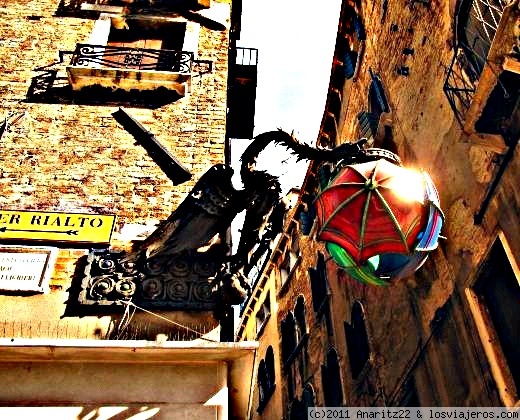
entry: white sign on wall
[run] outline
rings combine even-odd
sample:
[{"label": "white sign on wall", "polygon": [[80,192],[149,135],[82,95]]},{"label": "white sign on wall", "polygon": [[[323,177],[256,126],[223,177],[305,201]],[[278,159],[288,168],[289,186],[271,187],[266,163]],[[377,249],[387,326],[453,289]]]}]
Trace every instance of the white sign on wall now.
[{"label": "white sign on wall", "polygon": [[9,291],[25,291],[46,292],[50,277],[52,273],[57,252],[57,248],[45,247],[0,246],[0,290]]}]

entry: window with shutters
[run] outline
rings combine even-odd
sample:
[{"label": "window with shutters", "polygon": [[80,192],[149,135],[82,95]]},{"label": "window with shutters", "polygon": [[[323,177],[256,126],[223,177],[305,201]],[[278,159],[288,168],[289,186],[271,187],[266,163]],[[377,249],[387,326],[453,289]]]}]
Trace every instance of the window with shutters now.
[{"label": "window with shutters", "polygon": [[257,381],[259,393],[259,402],[257,410],[260,414],[267,404],[274,392],[275,388],[275,365],[274,352],[272,346],[269,346],[266,351],[265,358],[261,360],[259,364]]},{"label": "window with shutters", "polygon": [[311,284],[312,304],[313,308],[315,312],[320,313],[327,299],[328,294],[327,275],[325,260],[323,253],[318,253],[316,268],[309,268],[309,276]]},{"label": "window with shutters", "polygon": [[381,143],[385,135],[384,130],[380,130],[380,126],[382,122],[382,117],[390,112],[390,108],[381,77],[370,69],[371,82],[368,93],[368,109],[359,113],[357,117],[359,126],[359,136],[367,138],[372,143]]},{"label": "window with shutters", "polygon": [[268,291],[266,296],[264,300],[260,306],[257,312],[255,317],[256,321],[256,340],[261,335],[264,329],[266,324],[269,319],[271,314],[270,307],[270,296]]},{"label": "window with shutters", "polygon": [[360,16],[352,6],[347,5],[344,10],[344,17],[342,24],[341,33],[343,37],[342,43],[340,43],[340,47],[342,47],[341,60],[343,64],[344,76],[347,80],[353,78],[356,72],[358,65],[358,58],[360,57],[366,37],[365,29]]},{"label": "window with shutters", "polygon": [[325,405],[329,407],[337,407],[341,406],[343,398],[341,376],[337,353],[335,349],[331,348],[327,353],[326,362],[322,367],[321,371],[322,375],[322,381]]},{"label": "window with shutters", "polygon": [[297,301],[294,309],[295,325],[295,339],[297,346],[307,333],[307,329],[305,315],[305,299],[301,294],[297,299]]},{"label": "window with shutters", "polygon": [[346,322],[344,324],[351,373],[353,379],[358,379],[361,373],[369,360],[369,344],[367,332],[365,324],[365,318],[363,308],[360,302],[355,302],[352,307],[350,323]]},{"label": "window with shutters", "polygon": [[286,316],[281,323],[282,354],[283,362],[286,363],[289,361],[292,354],[295,349],[296,345],[295,328],[295,321],[294,316],[292,312],[288,312]]}]

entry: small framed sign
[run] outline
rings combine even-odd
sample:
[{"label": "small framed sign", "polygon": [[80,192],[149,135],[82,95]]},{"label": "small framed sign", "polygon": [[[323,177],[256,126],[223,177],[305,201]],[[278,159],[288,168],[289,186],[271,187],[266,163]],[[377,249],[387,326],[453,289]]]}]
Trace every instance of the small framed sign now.
[{"label": "small framed sign", "polygon": [[49,281],[52,274],[58,250],[52,247],[35,247],[13,246],[0,246],[0,291],[30,291],[42,293],[47,290]]}]

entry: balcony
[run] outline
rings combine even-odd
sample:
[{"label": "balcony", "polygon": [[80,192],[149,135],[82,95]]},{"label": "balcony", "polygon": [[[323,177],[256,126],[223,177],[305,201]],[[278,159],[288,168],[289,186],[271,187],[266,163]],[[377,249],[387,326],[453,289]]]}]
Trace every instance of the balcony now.
[{"label": "balcony", "polygon": [[69,82],[75,92],[85,88],[97,86],[113,90],[132,91],[149,91],[161,88],[176,92],[181,96],[187,95],[190,91],[193,60],[193,53],[185,51],[132,48],[104,45],[78,44],[67,69]]},{"label": "balcony", "polygon": [[459,123],[472,142],[499,152],[503,152],[513,134],[513,123],[516,119],[519,95],[517,87],[520,79],[519,54],[512,49],[515,44],[514,29],[517,24],[515,10],[518,6],[518,0],[507,2],[503,0],[462,0],[457,11],[457,43],[444,85],[444,91]]},{"label": "balcony", "polygon": [[99,13],[114,13],[121,14],[144,13],[152,13],[157,14],[170,13],[173,11],[197,11],[210,8],[212,4],[211,0],[105,0],[101,1],[97,0],[61,0],[55,13],[59,16],[80,16],[89,17],[89,14],[95,16]]}]

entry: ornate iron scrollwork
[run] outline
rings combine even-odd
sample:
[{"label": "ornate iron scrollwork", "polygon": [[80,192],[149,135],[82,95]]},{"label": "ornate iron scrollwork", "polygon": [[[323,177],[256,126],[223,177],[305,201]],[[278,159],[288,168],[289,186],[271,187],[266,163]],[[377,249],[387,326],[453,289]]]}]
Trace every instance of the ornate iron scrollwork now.
[{"label": "ornate iron scrollwork", "polygon": [[89,254],[82,285],[82,289],[79,299],[80,303],[104,305],[121,304],[123,300],[131,299],[134,303],[149,307],[162,307],[172,309],[192,309],[211,310],[215,308],[216,303],[211,278],[217,271],[218,265],[207,256],[202,253],[192,252],[186,252],[172,258],[156,259],[149,260],[138,269],[136,265],[122,259],[125,254],[120,252],[100,251],[93,251]]},{"label": "ornate iron scrollwork", "polygon": [[107,45],[78,44],[71,60],[71,65],[76,66],[117,68],[126,69],[149,70],[161,71],[190,74],[192,70],[193,53],[186,51],[167,50],[163,49],[159,50],[137,48],[119,47]]}]

